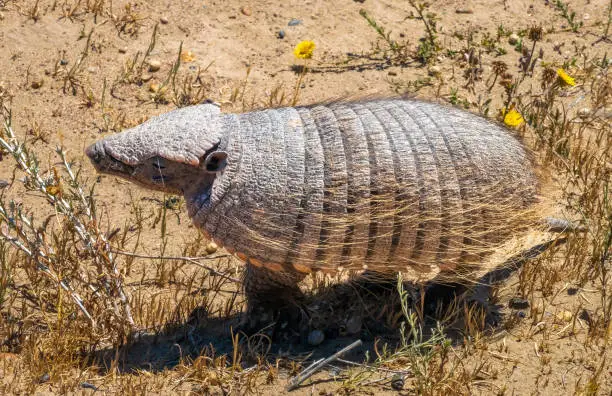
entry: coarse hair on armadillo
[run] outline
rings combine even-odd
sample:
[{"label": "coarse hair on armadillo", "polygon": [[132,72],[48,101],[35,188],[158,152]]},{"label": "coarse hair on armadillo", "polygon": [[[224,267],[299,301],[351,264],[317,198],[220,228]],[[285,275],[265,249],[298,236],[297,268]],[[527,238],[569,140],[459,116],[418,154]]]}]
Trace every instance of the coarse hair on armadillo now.
[{"label": "coarse hair on armadillo", "polygon": [[434,103],[401,99],[340,102],[292,108],[279,108],[240,114],[221,114],[222,142],[219,149],[228,153],[228,166],[215,180],[210,203],[192,214],[195,224],[214,238],[216,242],[253,264],[277,271],[309,272],[318,270],[332,272],[340,269],[424,273],[436,268],[458,277],[466,277],[483,263],[483,259],[510,237],[536,224],[539,220],[535,208],[539,182],[529,153],[508,129],[474,114]]}]

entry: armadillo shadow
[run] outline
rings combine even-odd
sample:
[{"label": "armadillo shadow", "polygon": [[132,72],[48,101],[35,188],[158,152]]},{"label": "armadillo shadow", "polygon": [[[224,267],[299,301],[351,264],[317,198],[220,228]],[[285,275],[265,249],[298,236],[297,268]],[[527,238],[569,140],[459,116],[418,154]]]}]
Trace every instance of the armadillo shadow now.
[{"label": "armadillo shadow", "polygon": [[[257,335],[249,337],[233,331],[239,324],[240,318],[236,316],[221,318],[211,317],[202,309],[194,309],[186,323],[168,325],[163,331],[152,334],[143,333],[134,335],[131,342],[117,349],[103,349],[94,356],[94,362],[101,368],[117,367],[121,372],[135,372],[139,370],[155,372],[173,368],[183,362],[188,363],[203,354],[210,357],[226,355],[229,365],[235,348],[232,335],[238,334],[238,343],[241,353],[241,364],[245,368],[256,364],[258,355],[265,354],[272,363],[281,355],[285,358],[300,357],[310,354],[310,360],[326,358],[357,339],[361,339],[364,345],[349,352],[344,359],[363,362],[364,352],[373,350],[375,340],[388,343],[391,347],[399,342],[398,322],[389,321],[390,316],[401,320],[401,307],[396,285],[378,284],[374,287],[357,287],[353,283],[334,286],[322,294],[313,296],[306,304],[312,308],[310,315],[315,311],[334,312],[332,316],[321,315],[318,320],[328,325],[325,331],[325,340],[315,348],[307,343],[308,334],[298,328],[293,328],[293,336],[289,336],[273,337],[272,343],[267,336]],[[487,273],[473,286],[439,283],[434,280],[423,286],[404,281],[404,289],[413,300],[412,304],[420,304],[423,308],[422,330],[425,338],[434,333],[444,307],[454,304],[470,304],[483,310],[487,334],[494,334],[501,329],[500,323],[504,316],[504,306],[492,304],[489,300],[492,289],[509,278],[529,260],[534,258],[554,244],[563,243],[566,239],[562,238],[537,245],[528,250],[510,258],[502,265]],[[349,311],[357,305],[363,307],[360,330],[350,335],[334,318],[346,317],[342,310]],[[446,327],[445,336],[457,346],[461,343],[465,334],[463,318],[458,317],[451,326]],[[383,305],[387,311],[387,315],[373,315],[367,309],[373,307],[380,313]],[[317,320],[311,316],[310,323]]]}]

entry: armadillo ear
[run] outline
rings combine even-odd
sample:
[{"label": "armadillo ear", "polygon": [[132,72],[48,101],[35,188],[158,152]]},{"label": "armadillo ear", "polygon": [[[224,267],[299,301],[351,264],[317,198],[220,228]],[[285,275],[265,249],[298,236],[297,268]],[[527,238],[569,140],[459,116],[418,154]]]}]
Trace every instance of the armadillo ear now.
[{"label": "armadillo ear", "polygon": [[223,151],[214,151],[207,156],[204,161],[204,167],[207,172],[216,173],[222,171],[226,167],[228,154]]}]

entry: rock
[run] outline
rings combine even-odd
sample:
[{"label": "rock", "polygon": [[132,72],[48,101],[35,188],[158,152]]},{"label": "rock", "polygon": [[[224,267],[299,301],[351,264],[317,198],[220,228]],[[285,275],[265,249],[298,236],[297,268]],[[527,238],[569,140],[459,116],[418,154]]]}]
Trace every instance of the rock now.
[{"label": "rock", "polygon": [[161,66],[161,62],[158,60],[151,60],[148,62],[149,66],[149,71],[152,72],[156,72],[160,70]]},{"label": "rock", "polygon": [[4,14],[0,12],[0,20],[4,20],[5,18]]},{"label": "rock", "polygon": [[389,71],[388,74],[390,76],[397,76],[397,72],[393,71]]},{"label": "rock", "polygon": [[309,333],[308,338],[308,344],[312,346],[316,346],[321,344],[324,341],[325,337],[323,332],[319,330],[314,330]]},{"label": "rock", "polygon": [[398,391],[403,389],[404,388],[405,380],[403,375],[401,374],[394,374],[391,380],[391,388]]},{"label": "rock", "polygon": [[10,183],[8,181],[1,179],[0,180],[0,189],[6,188]]},{"label": "rock", "polygon": [[47,373],[46,373],[39,377],[38,382],[42,384],[48,382],[50,379],[50,375]]},{"label": "rock", "polygon": [[465,8],[458,8],[457,10],[456,8],[456,13],[459,14],[473,14],[474,12],[473,10]]},{"label": "rock", "polygon": [[205,250],[207,254],[211,254],[215,253],[218,249],[218,245],[214,242],[211,241],[206,245]]},{"label": "rock", "polygon": [[44,79],[42,77],[34,76],[33,75],[31,83],[31,87],[34,89],[38,89],[42,87],[44,83]]},{"label": "rock", "polygon": [[250,16],[252,15],[252,11],[249,7],[245,6],[244,5],[241,9],[241,13],[246,16]]},{"label": "rock", "polygon": [[280,39],[284,39],[285,35],[285,34],[284,30],[279,30],[277,34],[277,37]]},{"label": "rock", "polygon": [[591,114],[591,110],[590,109],[585,107],[586,108],[581,108],[578,112],[578,116],[582,118],[586,118]]},{"label": "rock", "polygon": [[146,73],[141,76],[141,80],[144,82],[147,82],[151,80],[153,76],[150,74]]},{"label": "rock", "polygon": [[167,17],[163,16],[160,18],[160,22],[163,24],[168,24],[169,21]]},{"label": "rock", "polygon": [[123,48],[119,48],[118,51],[120,53],[127,53],[127,47],[121,47]]},{"label": "rock", "polygon": [[556,314],[556,317],[561,321],[568,322],[572,321],[573,317],[573,316],[572,312],[565,310]]},{"label": "rock", "polygon": [[441,74],[441,69],[439,66],[435,65],[431,66],[430,66],[428,70],[428,74],[431,76],[437,76]]},{"label": "rock", "polygon": [[514,33],[508,37],[508,40],[509,44],[514,45],[515,45],[519,42],[520,38],[521,37]]},{"label": "rock", "polygon": [[64,59],[61,59],[59,62],[60,65],[64,66],[68,64],[69,63],[68,60]]},{"label": "rock", "polygon": [[302,21],[298,19],[293,18],[288,22],[288,26],[296,26],[301,24],[302,22]]},{"label": "rock", "polygon": [[360,332],[362,327],[362,322],[360,318],[358,317],[352,317],[347,321],[346,326],[346,330],[347,334],[351,335],[356,334]]},{"label": "rock", "polygon": [[508,305],[510,308],[519,310],[523,309],[527,309],[529,307],[529,303],[528,300],[518,297],[514,297],[509,300]]},{"label": "rock", "polygon": [[98,68],[93,66],[89,67],[88,68],[88,72],[93,74],[98,72]]}]

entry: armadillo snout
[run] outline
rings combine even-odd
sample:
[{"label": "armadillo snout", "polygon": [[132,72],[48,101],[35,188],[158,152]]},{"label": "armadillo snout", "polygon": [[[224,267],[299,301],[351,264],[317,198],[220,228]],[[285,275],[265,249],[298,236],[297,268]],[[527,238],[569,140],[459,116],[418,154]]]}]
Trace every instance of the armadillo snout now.
[{"label": "armadillo snout", "polygon": [[102,163],[106,155],[102,141],[98,141],[85,149],[85,154],[89,157],[93,164],[97,166]]}]

